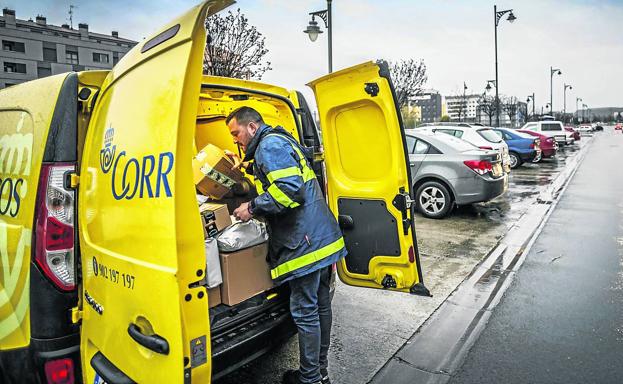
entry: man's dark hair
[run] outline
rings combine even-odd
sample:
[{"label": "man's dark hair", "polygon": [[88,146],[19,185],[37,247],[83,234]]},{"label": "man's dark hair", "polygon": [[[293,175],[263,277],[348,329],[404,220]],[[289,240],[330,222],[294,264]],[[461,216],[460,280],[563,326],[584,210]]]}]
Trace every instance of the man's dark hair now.
[{"label": "man's dark hair", "polygon": [[254,109],[250,107],[245,106],[238,108],[230,113],[226,119],[226,124],[228,124],[234,117],[238,124],[245,125],[251,122],[258,124],[263,124],[264,122],[262,116]]}]

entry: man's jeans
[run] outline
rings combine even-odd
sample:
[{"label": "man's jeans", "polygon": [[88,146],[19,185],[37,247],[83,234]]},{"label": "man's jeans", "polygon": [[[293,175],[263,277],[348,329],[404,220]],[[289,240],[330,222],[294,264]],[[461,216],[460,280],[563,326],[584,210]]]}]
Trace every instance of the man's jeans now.
[{"label": "man's jeans", "polygon": [[289,284],[291,289],[290,306],[291,313],[298,330],[300,358],[300,366],[301,382],[306,384],[321,382],[320,370],[326,371],[328,364],[328,350],[330,342],[330,336],[332,319],[330,289],[329,291],[332,265],[301,277],[291,280]]}]

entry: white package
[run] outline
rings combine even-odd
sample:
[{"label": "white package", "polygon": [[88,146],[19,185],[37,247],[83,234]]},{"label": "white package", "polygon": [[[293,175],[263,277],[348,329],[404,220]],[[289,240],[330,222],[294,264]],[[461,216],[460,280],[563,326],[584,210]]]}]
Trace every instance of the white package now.
[{"label": "white package", "polygon": [[223,280],[220,262],[219,251],[216,239],[212,238],[205,239],[205,248],[206,264],[207,276],[206,276],[208,288],[212,288],[216,287],[221,284],[222,284]]}]

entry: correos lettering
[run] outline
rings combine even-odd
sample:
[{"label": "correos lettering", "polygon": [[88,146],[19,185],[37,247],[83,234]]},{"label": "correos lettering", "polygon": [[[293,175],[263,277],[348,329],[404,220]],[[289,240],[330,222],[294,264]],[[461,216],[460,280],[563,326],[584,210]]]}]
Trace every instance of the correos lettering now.
[{"label": "correos lettering", "polygon": [[116,152],[116,145],[112,145],[114,129],[110,127],[105,134],[104,147],[100,152],[100,166],[103,173],[111,172],[111,189],[113,197],[117,200],[139,198],[147,198],[172,197],[168,176],[173,169],[174,155],[170,152],[164,152],[157,155],[147,155],[141,158],[129,157],[125,151]]}]

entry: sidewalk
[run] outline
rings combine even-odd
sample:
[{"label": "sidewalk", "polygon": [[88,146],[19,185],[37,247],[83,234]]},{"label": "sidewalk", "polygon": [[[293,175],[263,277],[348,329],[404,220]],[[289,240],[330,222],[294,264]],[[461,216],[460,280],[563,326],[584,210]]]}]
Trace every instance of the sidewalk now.
[{"label": "sidewalk", "polygon": [[567,185],[590,146],[590,142],[586,142],[578,153],[569,160],[565,167],[552,182],[538,194],[529,207],[485,258],[431,316],[381,369],[368,382],[373,384],[390,383],[394,384],[409,383],[445,383],[458,366],[467,352],[482,330],[491,314],[491,309],[495,307],[511,282],[538,234],[543,227]]}]

